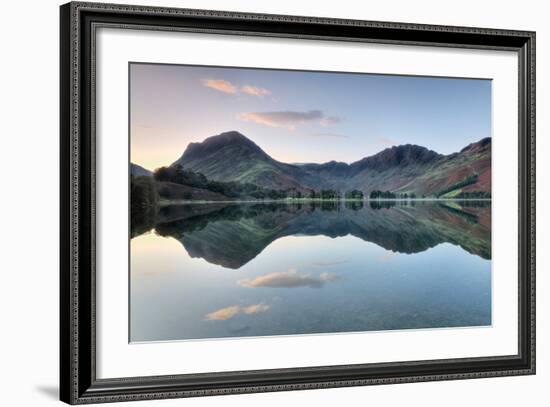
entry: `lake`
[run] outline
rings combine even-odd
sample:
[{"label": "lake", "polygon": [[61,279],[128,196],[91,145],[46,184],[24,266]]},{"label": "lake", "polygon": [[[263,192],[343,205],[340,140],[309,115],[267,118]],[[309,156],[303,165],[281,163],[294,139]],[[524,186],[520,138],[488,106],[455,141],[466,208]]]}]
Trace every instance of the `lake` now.
[{"label": "lake", "polygon": [[348,201],[344,202],[264,203],[233,204],[223,203],[186,204],[161,207],[154,219],[144,224],[132,224],[130,250],[130,340],[134,342],[257,336],[482,326],[491,325],[491,201],[372,201],[368,202]]}]

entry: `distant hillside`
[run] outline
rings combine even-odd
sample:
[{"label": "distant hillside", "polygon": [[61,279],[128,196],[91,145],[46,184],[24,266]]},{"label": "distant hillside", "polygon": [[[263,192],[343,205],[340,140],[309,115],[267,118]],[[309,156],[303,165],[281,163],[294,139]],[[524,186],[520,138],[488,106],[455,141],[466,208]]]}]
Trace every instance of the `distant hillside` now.
[{"label": "distant hillside", "polygon": [[145,176],[152,177],[153,173],[150,171],[136,164],[130,163],[130,171],[131,175],[138,177],[139,176]]},{"label": "distant hillside", "polygon": [[484,192],[489,193],[491,189],[491,138],[486,138],[465,147],[459,152],[448,155],[441,155],[424,147],[411,144],[391,147],[371,156],[350,164],[332,161],[324,164],[286,164],[272,158],[251,140],[236,131],[231,131],[207,138],[202,143],[191,143],[182,155],[172,166],[181,165],[186,169],[203,174],[209,179],[224,182],[231,181],[254,184],[264,188],[283,190],[294,188],[301,191],[331,189],[343,192],[355,189],[362,191],[367,195],[374,190],[379,190],[428,196],[455,196],[459,194]]},{"label": "distant hillside", "polygon": [[476,191],[491,192],[491,138],[486,138],[474,143],[470,144],[459,152],[443,157],[434,164],[428,167],[425,173],[421,174],[413,179],[408,183],[398,188],[397,192],[410,191],[418,191],[428,194],[437,194],[444,191],[448,191],[443,196],[451,197],[461,192],[472,192]]}]

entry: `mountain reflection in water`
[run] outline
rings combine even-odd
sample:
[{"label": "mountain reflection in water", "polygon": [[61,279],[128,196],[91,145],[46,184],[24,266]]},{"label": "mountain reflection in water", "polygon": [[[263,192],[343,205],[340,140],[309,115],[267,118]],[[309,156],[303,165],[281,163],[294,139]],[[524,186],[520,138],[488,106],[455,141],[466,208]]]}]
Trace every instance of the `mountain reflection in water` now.
[{"label": "mountain reflection in water", "polygon": [[488,201],[456,201],[429,203],[425,202],[371,201],[366,204],[360,201],[347,201],[343,203],[328,201],[299,204],[243,204],[239,205],[221,204],[193,204],[162,207],[154,230],[161,236],[175,238],[183,245],[191,257],[200,257],[211,263],[234,269],[238,269],[261,253],[270,243],[282,237],[292,235],[322,235],[332,237],[351,235],[376,244],[390,251],[410,254],[424,251],[441,243],[447,242],[461,247],[468,252],[486,259],[491,259],[490,231],[491,209]]},{"label": "mountain reflection in water", "polygon": [[347,201],[343,202],[265,203],[236,204],[218,203],[162,206],[155,219],[146,223],[131,223],[131,340],[136,341],[190,339],[220,337],[363,331],[373,330],[487,325],[491,323],[491,207],[488,201]]}]

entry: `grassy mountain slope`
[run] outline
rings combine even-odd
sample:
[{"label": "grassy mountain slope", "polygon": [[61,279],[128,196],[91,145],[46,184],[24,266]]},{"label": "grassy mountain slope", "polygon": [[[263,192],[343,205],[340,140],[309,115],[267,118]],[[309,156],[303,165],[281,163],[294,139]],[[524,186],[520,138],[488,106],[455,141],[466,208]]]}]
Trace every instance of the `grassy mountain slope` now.
[{"label": "grassy mountain slope", "polygon": [[388,148],[377,154],[350,164],[332,161],[324,164],[286,164],[273,159],[256,144],[238,132],[232,131],[208,138],[201,143],[191,143],[179,160],[171,165],[181,164],[184,168],[204,174],[207,178],[218,181],[231,181],[251,183],[265,188],[276,189],[287,189],[294,188],[304,191],[311,189],[334,189],[341,192],[357,189],[367,195],[373,190],[384,190],[401,193],[414,193],[418,196],[444,196],[473,191],[491,192],[491,138],[486,138],[471,144],[459,152],[444,156],[421,146],[411,145],[404,145]]},{"label": "grassy mountain slope", "polygon": [[181,158],[171,165],[180,164],[186,169],[201,173],[211,180],[227,182],[232,181],[247,183],[252,183],[265,188],[275,189],[304,188],[302,179],[308,176],[299,167],[279,162],[272,158],[253,142],[238,132],[231,131],[205,139],[202,143],[190,143]]},{"label": "grassy mountain slope", "polygon": [[[424,172],[407,183],[396,189],[397,192],[416,192],[417,194],[436,195],[441,191],[449,190],[446,195],[455,195],[460,192],[469,192],[476,191],[491,192],[491,138],[485,138],[464,148],[461,152],[444,157],[426,168]],[[475,181],[463,186],[458,185],[469,179]]]}]

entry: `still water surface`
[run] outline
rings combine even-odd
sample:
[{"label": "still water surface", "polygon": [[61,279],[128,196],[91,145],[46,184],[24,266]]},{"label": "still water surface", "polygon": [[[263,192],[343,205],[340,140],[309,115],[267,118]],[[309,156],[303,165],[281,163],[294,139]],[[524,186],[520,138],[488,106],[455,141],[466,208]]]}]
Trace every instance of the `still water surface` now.
[{"label": "still water surface", "polygon": [[412,204],[346,202],[341,204],[196,204],[163,207],[152,225],[133,227],[131,245],[130,296],[130,341],[149,341],[406,329],[478,326],[491,325],[491,277],[490,206],[486,203],[460,202],[418,202]]}]

